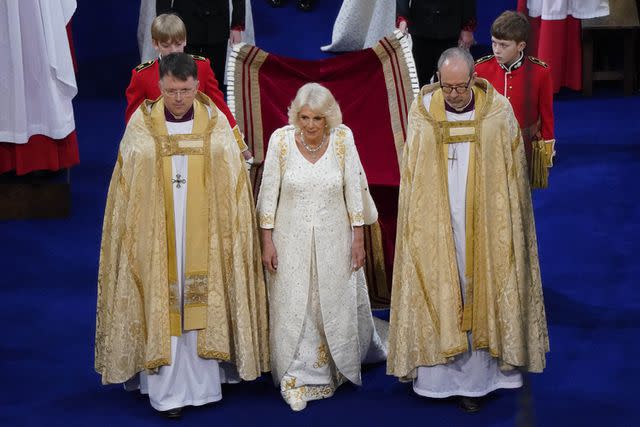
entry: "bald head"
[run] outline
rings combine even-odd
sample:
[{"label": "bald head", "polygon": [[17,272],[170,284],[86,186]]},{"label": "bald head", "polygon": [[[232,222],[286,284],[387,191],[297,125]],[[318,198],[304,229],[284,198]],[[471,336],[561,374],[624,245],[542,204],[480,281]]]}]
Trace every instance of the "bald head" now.
[{"label": "bald head", "polygon": [[438,71],[437,73],[441,88],[444,94],[445,102],[457,110],[462,110],[471,102],[472,92],[470,89],[473,85],[475,76],[474,67],[474,60],[467,50],[459,48],[451,48],[444,51],[441,55],[438,62]]},{"label": "bald head", "polygon": [[457,47],[446,49],[440,56],[437,64],[438,72],[442,72],[443,67],[453,67],[458,68],[462,67],[466,68],[469,77],[473,74],[475,65],[474,60],[468,50]]}]

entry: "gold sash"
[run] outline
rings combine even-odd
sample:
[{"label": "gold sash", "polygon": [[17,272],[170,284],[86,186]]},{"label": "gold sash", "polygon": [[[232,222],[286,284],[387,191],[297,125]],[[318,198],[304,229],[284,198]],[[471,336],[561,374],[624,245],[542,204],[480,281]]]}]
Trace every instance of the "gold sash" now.
[{"label": "gold sash", "polygon": [[[171,336],[180,336],[183,330],[205,329],[207,323],[208,267],[209,220],[207,182],[206,175],[208,154],[210,150],[210,134],[217,120],[216,115],[210,120],[207,108],[196,100],[194,104],[194,122],[191,134],[168,135],[164,114],[164,103],[162,98],[153,105],[150,115],[152,132],[160,153],[164,193],[166,223],[170,324]],[[188,174],[185,247],[185,279],[182,299],[178,285],[173,190],[172,155],[187,155]]]},{"label": "gold sash", "polygon": [[[474,248],[473,244],[474,228],[474,206],[476,166],[475,161],[475,150],[473,144],[469,152],[469,167],[467,176],[465,218],[465,239],[466,245],[465,258],[466,262],[465,275],[467,283],[466,292],[461,324],[461,329],[466,332],[473,329],[473,307],[474,285],[473,279],[474,259]],[[439,132],[438,140],[442,143],[442,151],[443,160],[442,164],[446,165],[448,158],[448,145],[458,143],[466,142],[478,144],[479,140],[479,124],[478,120],[452,121],[447,121],[443,91],[437,88],[433,93],[428,112],[437,120]],[[476,114],[485,103],[486,93],[477,87],[473,87]],[[443,167],[444,182],[447,182],[448,169]]]}]

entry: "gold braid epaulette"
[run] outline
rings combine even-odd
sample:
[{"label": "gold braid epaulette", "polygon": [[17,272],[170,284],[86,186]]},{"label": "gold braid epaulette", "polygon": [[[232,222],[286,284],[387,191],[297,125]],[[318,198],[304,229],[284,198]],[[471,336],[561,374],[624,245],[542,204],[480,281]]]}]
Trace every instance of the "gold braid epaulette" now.
[{"label": "gold braid epaulette", "polygon": [[202,56],[198,55],[190,54],[191,57],[195,60],[202,61],[206,61],[206,58]]},{"label": "gold braid epaulette", "polygon": [[533,56],[528,56],[527,58],[533,63],[537,65],[539,65],[545,68],[548,68],[548,64],[547,64],[541,60]]},{"label": "gold braid epaulette", "polygon": [[491,55],[487,55],[476,60],[475,63],[476,64],[480,64],[488,61],[494,58],[494,56],[492,53]]},{"label": "gold braid epaulette", "polygon": [[149,67],[155,63],[157,59],[154,59],[138,65],[135,69],[136,72],[139,72]]}]

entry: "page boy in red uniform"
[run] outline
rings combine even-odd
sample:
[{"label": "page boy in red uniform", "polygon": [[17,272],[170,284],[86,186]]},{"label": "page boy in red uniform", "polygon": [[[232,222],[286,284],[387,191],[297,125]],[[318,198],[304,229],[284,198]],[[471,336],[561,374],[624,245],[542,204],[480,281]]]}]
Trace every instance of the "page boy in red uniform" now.
[{"label": "page boy in red uniform", "polygon": [[[156,100],[161,94],[159,84],[159,61],[162,56],[176,52],[183,52],[186,44],[186,28],[183,22],[176,14],[161,14],[154,19],[151,27],[152,43],[159,55],[159,58],[141,64],[133,69],[130,83],[126,91],[127,105],[125,116],[126,123],[145,99]],[[209,59],[196,55],[192,55],[196,63],[198,70],[199,90],[207,95],[228,120],[240,149],[245,159],[250,162],[252,155],[244,141],[235,119],[225,102],[223,94],[220,90],[216,79],[211,68]]]},{"label": "page boy in red uniform", "polygon": [[521,12],[505,11],[493,23],[491,29],[493,55],[489,55],[477,60],[475,69],[479,77],[487,79],[499,92],[509,99],[520,126],[525,144],[532,188],[546,188],[548,183],[548,170],[551,166],[555,150],[553,103],[553,89],[551,72],[547,64],[534,57],[524,55],[524,51],[529,34],[529,21]]}]

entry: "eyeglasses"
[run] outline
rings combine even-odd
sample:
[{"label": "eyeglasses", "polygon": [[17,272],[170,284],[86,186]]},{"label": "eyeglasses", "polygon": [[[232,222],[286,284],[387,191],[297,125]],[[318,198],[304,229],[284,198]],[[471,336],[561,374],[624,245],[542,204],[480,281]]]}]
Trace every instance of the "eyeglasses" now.
[{"label": "eyeglasses", "polygon": [[169,97],[171,98],[175,98],[179,96],[181,97],[185,97],[189,95],[191,95],[195,92],[196,88],[192,88],[188,89],[173,89],[163,90],[164,94]]},{"label": "eyeglasses", "polygon": [[459,86],[446,86],[441,84],[440,82],[440,86],[442,90],[445,94],[450,94],[454,91],[458,94],[464,94],[469,88],[470,83],[472,78],[472,76],[471,76],[466,84],[467,85]]}]

